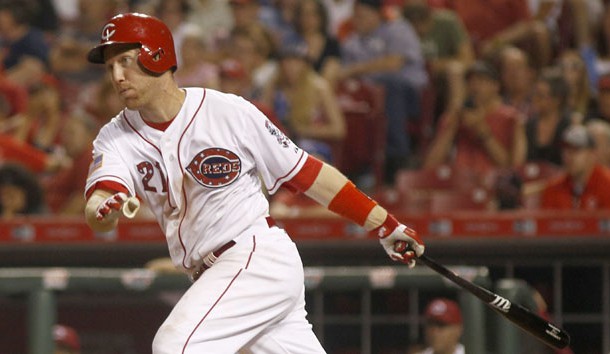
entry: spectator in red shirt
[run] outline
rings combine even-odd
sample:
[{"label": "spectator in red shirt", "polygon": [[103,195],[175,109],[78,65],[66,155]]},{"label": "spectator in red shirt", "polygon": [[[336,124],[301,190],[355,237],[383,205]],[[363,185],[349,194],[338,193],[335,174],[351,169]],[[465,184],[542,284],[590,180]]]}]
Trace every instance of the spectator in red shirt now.
[{"label": "spectator in red shirt", "polygon": [[82,195],[82,191],[85,187],[85,183],[91,158],[92,144],[93,140],[99,129],[98,125],[93,117],[89,117],[85,112],[79,111],[75,111],[69,118],[64,125],[60,134],[61,146],[65,149],[65,153],[72,162],[71,167],[63,169],[42,179],[42,184],[45,190],[46,199],[48,206],[52,212],[65,215],[82,215],[86,202]]},{"label": "spectator in red shirt", "polygon": [[610,209],[610,170],[604,167],[598,162],[595,147],[595,142],[589,131],[583,125],[573,125],[564,133],[562,153],[563,163],[566,173],[550,181],[542,192],[541,205],[542,209],[574,209],[587,210]]},{"label": "spectator in red shirt", "polygon": [[500,84],[497,72],[491,65],[478,61],[467,70],[466,80],[469,98],[463,108],[456,113],[450,112],[442,116],[439,124],[439,128],[424,162],[424,168],[431,168],[448,163],[452,164],[457,168],[463,168],[473,171],[482,177],[496,170],[520,166],[525,161],[526,147],[526,140],[523,115],[515,108],[504,104],[500,95]]}]

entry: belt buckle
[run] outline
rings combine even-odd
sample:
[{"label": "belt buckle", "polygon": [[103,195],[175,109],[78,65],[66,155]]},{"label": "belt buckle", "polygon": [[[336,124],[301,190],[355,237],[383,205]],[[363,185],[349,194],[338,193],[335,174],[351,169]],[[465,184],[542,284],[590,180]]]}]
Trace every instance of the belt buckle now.
[{"label": "belt buckle", "polygon": [[192,282],[196,282],[203,273],[203,272],[212,267],[212,266],[216,261],[224,252],[235,245],[235,241],[231,240],[216,250],[208,253],[202,260],[201,264],[197,267],[195,271],[190,274],[190,278]]}]

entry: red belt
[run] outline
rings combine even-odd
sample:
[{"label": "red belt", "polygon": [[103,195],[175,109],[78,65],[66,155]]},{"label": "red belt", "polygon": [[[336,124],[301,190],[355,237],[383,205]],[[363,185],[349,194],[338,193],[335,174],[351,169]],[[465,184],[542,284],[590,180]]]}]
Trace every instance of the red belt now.
[{"label": "red belt", "polygon": [[[197,280],[205,270],[209,269],[212,266],[216,259],[229,249],[233,247],[237,243],[233,240],[231,240],[226,243],[206,256],[200,266],[196,271],[191,274],[191,278],[193,282]],[[267,224],[270,228],[276,226],[276,222],[271,216],[267,216],[266,219]]]}]

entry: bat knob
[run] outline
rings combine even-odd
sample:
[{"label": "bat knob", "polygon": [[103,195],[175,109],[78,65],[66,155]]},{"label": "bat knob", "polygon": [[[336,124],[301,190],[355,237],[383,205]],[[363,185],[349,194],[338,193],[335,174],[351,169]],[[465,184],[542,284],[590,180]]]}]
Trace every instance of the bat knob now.
[{"label": "bat knob", "polygon": [[124,203],[122,208],[122,212],[125,217],[130,218],[130,219],[135,217],[135,216],[139,210],[140,206],[140,202],[138,198],[136,197],[129,197]]}]

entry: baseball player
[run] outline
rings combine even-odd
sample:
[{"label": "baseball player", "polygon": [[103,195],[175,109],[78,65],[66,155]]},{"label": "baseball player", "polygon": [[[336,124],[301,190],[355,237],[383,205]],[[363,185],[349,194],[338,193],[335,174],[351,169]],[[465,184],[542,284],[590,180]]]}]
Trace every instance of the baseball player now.
[{"label": "baseball player", "polygon": [[[268,213],[268,202],[260,187],[262,182],[271,194],[283,186],[304,193],[333,211],[378,234],[382,245],[392,259],[413,265],[417,256],[424,252],[424,245],[415,232],[400,223],[382,207],[361,192],[343,175],[334,168],[310,156],[291,141],[249,102],[237,96],[203,88],[179,88],[173,78],[176,62],[172,36],[166,25],[154,17],[133,13],[114,16],[102,29],[101,42],[88,53],[89,62],[104,64],[116,90],[126,108],[101,129],[94,143],[93,158],[86,186],[86,220],[95,231],[107,231],[116,227],[120,215],[132,215],[137,206],[136,197],[148,204],[165,234],[171,258],[175,266],[191,276],[193,282],[157,332],[153,342],[153,354],[200,353],[234,353],[240,351],[259,353],[324,353],[306,318],[304,298],[304,274],[301,260],[295,245],[283,229],[277,227]],[[394,250],[394,244],[408,245],[406,252]]]}]

